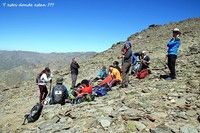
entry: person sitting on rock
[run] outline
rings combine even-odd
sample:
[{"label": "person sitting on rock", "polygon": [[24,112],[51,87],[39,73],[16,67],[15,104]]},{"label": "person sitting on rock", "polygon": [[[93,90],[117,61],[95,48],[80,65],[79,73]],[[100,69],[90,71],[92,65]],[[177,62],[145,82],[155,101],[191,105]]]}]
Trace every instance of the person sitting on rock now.
[{"label": "person sitting on rock", "polygon": [[149,67],[150,61],[150,57],[148,56],[146,51],[142,51],[141,54],[140,64],[139,71],[141,71],[145,69],[148,69]]},{"label": "person sitting on rock", "polygon": [[120,83],[121,83],[122,80],[120,72],[115,67],[111,65],[110,67],[109,65],[109,74],[99,85],[99,86],[103,86],[108,85],[110,87],[114,86]]},{"label": "person sitting on rock", "polygon": [[58,78],[56,82],[56,85],[53,87],[51,95],[52,100],[51,98],[51,103],[49,104],[59,104],[63,105],[65,104],[65,100],[69,97],[67,89],[63,84],[63,78]]},{"label": "person sitting on rock", "polygon": [[140,65],[141,52],[136,52],[132,54],[131,64],[132,66],[131,70],[131,74],[136,74],[138,72]]},{"label": "person sitting on rock", "polygon": [[76,97],[80,97],[88,94],[92,94],[92,86],[89,81],[90,80],[85,79],[83,80],[82,80],[80,85],[78,87],[75,92],[76,92]]},{"label": "person sitting on rock", "polygon": [[108,73],[106,67],[104,65],[99,71],[96,78],[95,77],[94,81],[100,80],[103,80],[107,77]]}]

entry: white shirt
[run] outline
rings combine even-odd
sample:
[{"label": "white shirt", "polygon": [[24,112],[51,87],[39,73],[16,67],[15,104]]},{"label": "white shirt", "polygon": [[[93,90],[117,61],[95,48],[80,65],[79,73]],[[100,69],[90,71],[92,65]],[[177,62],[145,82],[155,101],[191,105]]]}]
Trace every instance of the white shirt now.
[{"label": "white shirt", "polygon": [[39,85],[47,85],[48,81],[49,83],[52,78],[53,76],[51,73],[49,77],[48,78],[46,73],[43,73],[40,78],[40,80],[38,84]]}]

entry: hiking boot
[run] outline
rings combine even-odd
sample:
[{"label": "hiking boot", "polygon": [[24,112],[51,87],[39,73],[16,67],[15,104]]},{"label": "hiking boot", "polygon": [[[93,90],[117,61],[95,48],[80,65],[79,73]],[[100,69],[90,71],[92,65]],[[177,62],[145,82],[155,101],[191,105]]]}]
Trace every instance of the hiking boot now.
[{"label": "hiking boot", "polygon": [[120,88],[127,88],[129,86],[124,84],[119,87]]}]

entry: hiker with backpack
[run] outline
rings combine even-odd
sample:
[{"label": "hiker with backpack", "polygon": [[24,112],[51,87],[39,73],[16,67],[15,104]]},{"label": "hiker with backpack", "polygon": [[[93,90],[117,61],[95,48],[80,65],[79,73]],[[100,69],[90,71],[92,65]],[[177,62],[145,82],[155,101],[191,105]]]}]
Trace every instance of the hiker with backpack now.
[{"label": "hiker with backpack", "polygon": [[146,51],[142,51],[141,53],[140,51],[140,57],[139,55],[140,60],[140,64],[138,69],[137,72],[136,74],[135,72],[136,78],[141,79],[143,79],[147,77],[151,72],[149,69],[150,59],[150,58],[147,53]]},{"label": "hiker with backpack", "polygon": [[71,87],[73,90],[76,84],[78,73],[79,71],[78,70],[80,67],[75,58],[73,58],[71,64],[70,65],[71,75],[72,83]]},{"label": "hiker with backpack", "polygon": [[[38,75],[36,79],[36,82],[39,88],[40,94],[39,98],[39,102],[42,103],[45,99],[48,93],[47,84],[48,83],[50,83],[50,87],[52,83],[52,77],[53,77],[49,68],[47,67],[39,74]],[[51,87],[50,88],[51,90]]]},{"label": "hiker with backpack", "polygon": [[131,44],[129,41],[126,41],[123,46],[122,51],[122,83],[120,87],[120,88],[124,88],[128,87],[129,77],[129,72],[131,65],[131,59],[132,55]]},{"label": "hiker with backpack", "polygon": [[58,78],[56,82],[56,84],[53,88],[51,94],[51,100],[50,104],[59,104],[63,105],[65,104],[65,100],[69,97],[67,89],[65,86],[64,84],[63,86],[63,78]]},{"label": "hiker with backpack", "polygon": [[136,53],[132,53],[131,66],[132,66],[131,69],[131,74],[135,75],[138,71],[140,66],[141,52],[134,52]]},{"label": "hiker with backpack", "polygon": [[142,51],[141,54],[140,64],[139,71],[141,71],[145,69],[148,69],[149,67],[150,62],[150,58],[146,51]]},{"label": "hiker with backpack", "polygon": [[176,68],[175,70],[176,61],[180,45],[181,45],[181,42],[179,37],[181,33],[179,29],[177,28],[175,28],[171,31],[173,32],[173,36],[169,41],[167,45],[168,48],[166,57],[167,59],[167,63],[170,73],[168,77],[164,79],[167,80],[171,80],[176,79]]}]

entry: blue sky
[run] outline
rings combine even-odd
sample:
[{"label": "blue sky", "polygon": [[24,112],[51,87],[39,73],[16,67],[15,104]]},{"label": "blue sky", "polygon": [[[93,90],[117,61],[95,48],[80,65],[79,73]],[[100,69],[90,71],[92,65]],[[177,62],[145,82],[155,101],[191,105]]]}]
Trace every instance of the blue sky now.
[{"label": "blue sky", "polygon": [[[116,42],[125,40],[132,34],[146,28],[151,24],[163,24],[182,20],[194,17],[200,17],[200,0],[138,0],[140,1],[132,0],[0,0],[0,50],[19,50],[43,52],[69,52],[92,51],[101,52],[111,47]],[[26,4],[30,3],[33,4],[49,4],[53,7],[45,7],[41,8],[31,7],[8,7],[8,4],[17,4],[21,3]],[[7,4],[4,8],[3,4],[5,3]],[[51,5],[52,2],[55,5]]]}]

